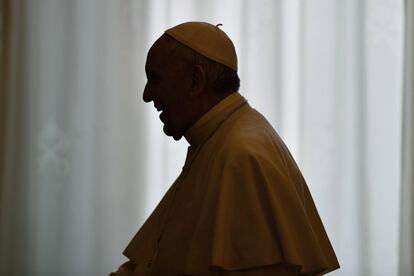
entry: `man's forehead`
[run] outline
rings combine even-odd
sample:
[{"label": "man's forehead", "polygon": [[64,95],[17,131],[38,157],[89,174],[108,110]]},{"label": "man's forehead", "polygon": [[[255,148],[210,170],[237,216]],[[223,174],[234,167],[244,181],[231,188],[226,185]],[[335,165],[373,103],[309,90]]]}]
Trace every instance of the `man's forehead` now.
[{"label": "man's forehead", "polygon": [[154,70],[161,66],[163,58],[163,51],[161,51],[157,49],[151,48],[148,53],[147,56],[145,67],[146,70]]},{"label": "man's forehead", "polygon": [[167,40],[162,37],[164,36],[162,36],[152,45],[148,52],[147,57],[147,64],[148,62],[148,61],[153,62],[160,62],[169,56],[169,47]]}]

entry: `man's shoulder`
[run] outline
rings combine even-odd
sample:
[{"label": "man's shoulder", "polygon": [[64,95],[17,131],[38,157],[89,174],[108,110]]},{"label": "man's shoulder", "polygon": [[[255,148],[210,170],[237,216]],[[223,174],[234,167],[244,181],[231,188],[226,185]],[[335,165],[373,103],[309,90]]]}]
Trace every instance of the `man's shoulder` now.
[{"label": "man's shoulder", "polygon": [[258,112],[253,109],[246,113],[227,125],[225,130],[219,138],[222,142],[221,144],[222,154],[230,157],[242,155],[250,155],[252,156],[265,154],[270,151],[273,151],[275,146],[280,138],[279,137],[276,132],[266,119]]},{"label": "man's shoulder", "polygon": [[220,160],[219,164],[223,164],[236,163],[246,161],[256,163],[270,163],[279,166],[286,166],[290,163],[295,163],[287,147],[276,131],[262,114],[250,107],[250,110],[224,125],[219,135],[216,135],[215,142],[210,149],[214,154],[216,160]]}]

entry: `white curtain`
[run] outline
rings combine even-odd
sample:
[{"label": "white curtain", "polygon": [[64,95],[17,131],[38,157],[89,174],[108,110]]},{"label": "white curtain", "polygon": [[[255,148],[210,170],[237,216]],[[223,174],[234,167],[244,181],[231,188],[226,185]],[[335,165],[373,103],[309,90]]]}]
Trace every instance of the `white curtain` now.
[{"label": "white curtain", "polygon": [[116,0],[47,0],[23,1],[20,7],[20,56],[22,61],[16,73],[18,84],[14,91],[18,96],[17,123],[11,127],[18,129],[14,174],[1,183],[0,275],[106,275],[124,261],[121,252],[178,174],[183,164],[187,145],[185,140],[176,142],[162,133],[162,126],[152,105],[143,104],[142,92],[145,82],[144,67],[147,49],[166,28],[185,21],[195,20],[223,24],[222,28],[234,41],[238,52],[242,95],[271,122],[288,145],[302,169],[342,268],[331,275],[411,275],[413,269],[400,257],[404,242],[413,235],[402,231],[400,215],[402,125],[404,2],[392,0],[277,0],[244,1],[232,0],[179,1],[163,0],[142,1]]},{"label": "white curtain", "polygon": [[402,147],[402,176],[401,209],[401,215],[400,219],[401,223],[400,250],[400,276],[414,274],[414,184],[414,0],[405,0],[405,49],[404,67],[405,71],[404,80],[403,128]]}]

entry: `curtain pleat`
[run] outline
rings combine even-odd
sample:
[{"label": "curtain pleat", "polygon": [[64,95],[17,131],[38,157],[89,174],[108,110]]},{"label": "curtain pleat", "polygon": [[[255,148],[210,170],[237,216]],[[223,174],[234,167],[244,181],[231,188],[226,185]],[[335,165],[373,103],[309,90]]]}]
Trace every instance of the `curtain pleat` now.
[{"label": "curtain pleat", "polygon": [[21,88],[20,84],[21,78],[21,71],[23,34],[22,23],[24,20],[22,12],[22,2],[19,0],[2,0],[0,3],[0,34],[1,38],[0,49],[0,245],[0,275],[13,274],[17,274],[19,270],[19,263],[16,256],[22,256],[20,249],[19,239],[14,233],[22,231],[20,218],[17,214],[21,208],[22,204],[20,194],[23,191],[18,178],[18,163],[19,147],[18,142],[20,138],[20,104]]},{"label": "curtain pleat", "polygon": [[400,257],[399,268],[399,276],[406,276],[414,274],[414,0],[405,0],[405,37],[404,60],[404,86],[403,109],[403,117],[402,155],[402,183],[401,192],[400,239],[400,248],[399,253]]}]

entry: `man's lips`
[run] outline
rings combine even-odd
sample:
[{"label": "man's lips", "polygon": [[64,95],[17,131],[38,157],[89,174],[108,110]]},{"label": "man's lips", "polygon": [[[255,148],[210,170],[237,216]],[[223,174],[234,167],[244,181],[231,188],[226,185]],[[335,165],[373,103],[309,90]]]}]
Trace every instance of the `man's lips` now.
[{"label": "man's lips", "polygon": [[160,111],[162,111],[162,109],[159,105],[154,103],[154,105],[155,109],[159,112]]},{"label": "man's lips", "polygon": [[160,112],[159,117],[162,122],[164,117],[165,116],[164,112],[166,111],[164,110],[163,109],[163,108],[159,106],[154,104],[155,109],[156,107],[157,112]]}]

